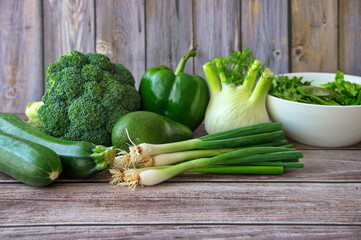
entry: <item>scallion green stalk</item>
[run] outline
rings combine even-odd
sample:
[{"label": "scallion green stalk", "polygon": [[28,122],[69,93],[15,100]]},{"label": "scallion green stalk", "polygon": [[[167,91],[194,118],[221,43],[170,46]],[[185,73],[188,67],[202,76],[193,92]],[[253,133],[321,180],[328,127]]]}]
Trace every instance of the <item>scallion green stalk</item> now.
[{"label": "scallion green stalk", "polygon": [[246,165],[253,166],[279,166],[293,168],[303,168],[304,166],[304,164],[303,163],[293,162],[286,162],[282,161],[280,162],[259,162],[249,163]]},{"label": "scallion green stalk", "polygon": [[253,125],[243,127],[230,130],[227,130],[222,132],[206,135],[198,138],[201,140],[205,141],[214,140],[227,139],[235,137],[246,136],[252,135],[260,133],[272,132],[282,130],[282,125],[281,123],[277,123],[267,122],[268,123],[264,123]]},{"label": "scallion green stalk", "polygon": [[196,168],[189,171],[191,172],[208,173],[229,174],[250,174],[255,175],[253,174],[262,175],[280,175],[284,173],[284,167],[282,166],[222,166],[220,167],[210,167]]},{"label": "scallion green stalk", "polygon": [[236,165],[228,165],[224,164],[218,165],[213,165],[210,167],[214,168],[230,166],[279,166],[291,168],[303,168],[305,164],[297,162],[279,161],[268,161],[266,162],[256,162],[244,163]]},{"label": "scallion green stalk", "polygon": [[299,151],[298,150],[283,148],[285,149],[279,148],[274,148],[274,152],[266,152],[249,155],[246,156],[241,158],[231,158],[224,161],[220,164],[233,165],[237,165],[241,164],[245,162],[248,163],[253,162],[251,163],[260,162],[279,161],[293,159],[298,159],[303,157],[303,154]]}]

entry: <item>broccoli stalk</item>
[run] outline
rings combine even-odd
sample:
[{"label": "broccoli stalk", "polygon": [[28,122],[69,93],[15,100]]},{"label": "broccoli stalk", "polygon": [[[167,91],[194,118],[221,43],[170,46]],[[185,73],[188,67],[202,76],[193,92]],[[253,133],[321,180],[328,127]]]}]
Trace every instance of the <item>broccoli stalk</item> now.
[{"label": "broccoli stalk", "polygon": [[39,101],[37,102],[32,102],[28,103],[27,108],[26,106],[25,114],[28,118],[28,123],[31,125],[35,127],[40,127],[40,122],[37,111],[38,111],[39,108],[44,104],[43,101]]},{"label": "broccoli stalk", "polygon": [[108,169],[112,167],[116,154],[117,149],[114,147],[107,147],[100,145],[96,145],[92,150],[93,153],[89,156],[95,161],[96,165],[96,169],[99,171],[106,169]]}]

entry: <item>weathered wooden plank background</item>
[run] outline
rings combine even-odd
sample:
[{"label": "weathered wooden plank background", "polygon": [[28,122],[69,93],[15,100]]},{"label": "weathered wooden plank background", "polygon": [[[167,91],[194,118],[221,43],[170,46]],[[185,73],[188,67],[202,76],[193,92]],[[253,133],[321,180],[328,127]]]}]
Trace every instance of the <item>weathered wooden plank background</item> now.
[{"label": "weathered wooden plank background", "polygon": [[266,62],[277,73],[304,71],[334,72],[340,70],[348,74],[361,75],[361,0],[105,0],[0,0],[0,112],[22,113],[28,101],[40,100],[44,89],[44,72],[47,66],[62,55],[72,50],[103,53],[109,56],[113,61],[122,62],[131,70],[138,82],[146,68],[161,64],[169,65],[174,68],[179,58],[190,48],[198,46],[199,55],[189,62],[187,68],[188,72],[203,75],[201,66],[209,59],[226,55],[247,45],[252,49],[257,57]]}]

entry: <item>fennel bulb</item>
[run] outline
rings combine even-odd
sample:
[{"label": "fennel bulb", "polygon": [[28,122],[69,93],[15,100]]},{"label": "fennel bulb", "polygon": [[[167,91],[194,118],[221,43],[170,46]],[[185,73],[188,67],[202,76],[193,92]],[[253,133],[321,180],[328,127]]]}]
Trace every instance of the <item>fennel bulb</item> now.
[{"label": "fennel bulb", "polygon": [[[250,57],[250,51],[246,49],[242,52],[235,52],[227,58],[218,58],[206,63],[203,68],[210,89],[211,97],[206,111],[205,120],[205,128],[208,134],[211,134],[237,128],[261,123],[265,123],[270,121],[266,106],[266,100],[267,94],[275,74],[268,68],[262,72],[262,67],[261,62]],[[255,82],[259,74],[262,75],[255,86]]]}]

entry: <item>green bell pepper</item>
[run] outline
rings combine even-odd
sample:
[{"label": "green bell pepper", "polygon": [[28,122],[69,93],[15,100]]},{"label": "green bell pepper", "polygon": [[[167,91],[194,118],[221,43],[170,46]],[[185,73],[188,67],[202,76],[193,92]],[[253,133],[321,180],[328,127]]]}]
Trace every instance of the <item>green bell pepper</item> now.
[{"label": "green bell pepper", "polygon": [[142,110],[154,112],[162,115],[189,127],[193,131],[201,124],[204,118],[209,99],[209,92],[207,83],[202,77],[195,75],[191,75],[183,72],[187,60],[191,57],[196,56],[196,52],[194,49],[186,53],[179,62],[175,71],[173,72],[169,67],[163,66],[159,66],[151,68],[145,71],[141,80],[139,88],[139,92],[142,100]]}]

